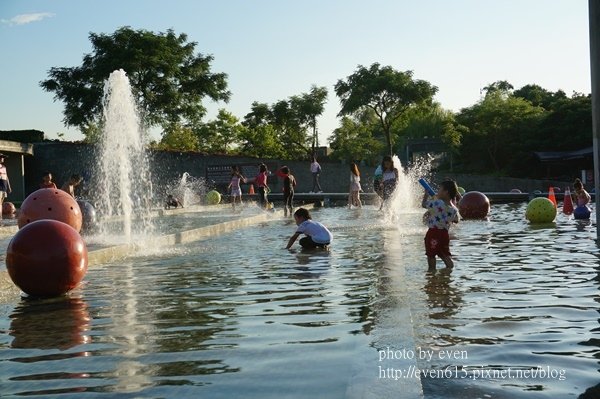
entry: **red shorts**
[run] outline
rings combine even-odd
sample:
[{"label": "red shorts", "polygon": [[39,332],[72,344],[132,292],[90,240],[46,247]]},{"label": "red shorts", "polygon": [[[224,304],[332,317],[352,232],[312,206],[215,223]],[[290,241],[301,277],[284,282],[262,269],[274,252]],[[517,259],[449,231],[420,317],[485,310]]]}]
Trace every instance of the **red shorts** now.
[{"label": "red shorts", "polygon": [[442,257],[447,257],[451,256],[449,248],[449,237],[448,230],[444,229],[430,228],[427,232],[425,237],[425,241],[426,255],[429,257],[435,257],[436,255]]}]

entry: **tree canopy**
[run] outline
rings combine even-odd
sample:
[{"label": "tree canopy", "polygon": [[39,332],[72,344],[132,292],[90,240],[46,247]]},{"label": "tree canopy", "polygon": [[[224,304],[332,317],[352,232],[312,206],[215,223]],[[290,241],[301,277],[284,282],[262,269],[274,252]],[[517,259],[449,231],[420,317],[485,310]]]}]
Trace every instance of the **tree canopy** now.
[{"label": "tree canopy", "polygon": [[379,120],[386,140],[389,155],[393,154],[392,126],[410,107],[425,104],[430,104],[438,88],[426,81],[412,79],[413,71],[398,72],[390,66],[381,67],[379,63],[374,63],[369,68],[359,65],[356,71],[344,80],[338,80],[335,86],[335,91],[340,100],[341,105],[340,116],[350,115],[366,108],[371,108]]},{"label": "tree canopy", "polygon": [[176,34],[172,29],[164,33],[156,33],[145,30],[134,30],[129,27],[123,27],[110,34],[90,33],[89,38],[92,45],[92,52],[84,56],[82,65],[74,67],[52,67],[48,73],[48,79],[39,83],[45,91],[54,92],[54,98],[64,103],[64,121],[65,125],[79,127],[84,134],[99,122],[102,105],[104,82],[113,70],[122,69],[127,73],[140,109],[142,119],[146,126],[160,126],[167,132],[182,126],[199,124],[206,111],[202,103],[203,98],[208,97],[215,101],[227,101],[230,96],[227,86],[227,74],[211,72],[212,56],[196,53],[197,42],[188,42],[187,34]]}]

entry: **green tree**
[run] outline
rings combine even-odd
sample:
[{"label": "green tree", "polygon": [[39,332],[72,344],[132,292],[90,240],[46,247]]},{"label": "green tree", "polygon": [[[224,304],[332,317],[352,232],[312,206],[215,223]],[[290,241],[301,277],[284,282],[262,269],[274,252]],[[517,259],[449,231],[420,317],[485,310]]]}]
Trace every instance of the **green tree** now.
[{"label": "green tree", "polygon": [[528,84],[514,91],[513,95],[527,100],[535,106],[539,106],[549,111],[553,110],[556,103],[567,98],[566,94],[561,90],[554,92],[549,91],[536,84]]},{"label": "green tree", "polygon": [[374,63],[369,68],[359,65],[356,71],[344,80],[338,80],[335,86],[335,91],[340,100],[342,108],[338,116],[350,115],[356,112],[369,108],[373,110],[378,118],[387,144],[389,155],[393,154],[392,126],[409,108],[423,104],[430,104],[438,88],[423,80],[414,80],[412,71],[396,71],[390,66],[381,67],[379,63]]},{"label": "green tree", "polygon": [[301,127],[309,130],[312,134],[311,150],[314,154],[315,148],[319,146],[317,126],[316,118],[323,113],[325,104],[327,99],[328,92],[325,87],[318,87],[313,85],[309,93],[304,93],[298,96],[292,96],[289,101],[290,107],[296,114],[297,119]]},{"label": "green tree", "polygon": [[240,145],[239,150],[241,154],[248,156],[252,156],[260,158],[285,158],[287,155],[281,143],[273,126],[269,124],[264,124],[249,128],[245,127],[240,133]]},{"label": "green tree", "polygon": [[243,127],[236,116],[224,109],[220,109],[217,116],[214,120],[208,122],[195,129],[199,143],[200,150],[211,154],[223,154],[230,153],[237,145],[239,141],[241,131]]},{"label": "green tree", "polygon": [[379,121],[372,110],[367,109],[363,113],[348,117],[349,116],[342,117],[340,125],[333,133],[329,139],[330,147],[333,149],[332,158],[347,161],[366,161],[370,163],[376,162],[384,148],[382,142],[376,137],[380,129]]},{"label": "green tree", "polygon": [[457,123],[453,112],[443,109],[439,103],[434,103],[430,106],[422,106],[413,108],[407,112],[400,125],[394,127],[398,135],[398,143],[403,144],[409,139],[425,138],[438,139],[448,146],[448,149],[453,152],[457,151],[461,143],[461,139],[467,128]]},{"label": "green tree", "polygon": [[[317,134],[317,117],[322,114],[327,97],[327,88],[313,86],[309,92],[289,97],[288,99],[280,100],[271,105],[265,103],[253,102],[250,111],[244,118],[243,125],[251,130],[262,129],[258,132],[248,132],[245,139],[251,148],[261,148],[261,152],[267,149],[271,149],[282,157],[290,159],[305,159],[314,151],[314,147],[318,145]],[[262,137],[270,142],[263,146],[255,141]],[[276,146],[271,143],[273,131],[280,144]],[[270,127],[265,129],[266,125]],[[268,156],[277,156],[273,154]]]},{"label": "green tree", "polygon": [[172,124],[167,131],[165,131],[159,143],[155,147],[161,150],[190,151],[197,151],[200,149],[198,137],[197,136],[190,127],[186,127]]},{"label": "green tree", "polygon": [[497,173],[505,173],[517,170],[521,168],[526,169],[524,161],[531,155],[533,139],[545,112],[541,107],[534,106],[528,101],[514,96],[503,90],[493,90],[487,92],[485,97],[475,105],[464,109],[457,115],[457,121],[468,128],[468,132],[464,136],[463,144],[460,153],[460,159],[467,168],[481,172],[490,171]]},{"label": "green tree", "polygon": [[195,53],[197,43],[188,41],[187,35],[183,34],[176,35],[172,29],[164,33],[156,33],[145,30],[134,30],[129,27],[122,27],[110,35],[90,33],[89,37],[93,48],[92,52],[84,56],[81,66],[71,67],[54,67],[50,69],[47,80],[40,82],[41,87],[46,91],[54,93],[54,98],[64,103],[64,124],[79,127],[85,135],[89,127],[100,123],[104,82],[113,70],[122,69],[127,73],[140,109],[143,121],[147,127],[159,125],[168,133],[170,126],[198,125],[206,111],[202,104],[202,98],[207,97],[215,101],[223,100],[228,101],[230,94],[227,88],[227,74],[211,72],[212,56]]}]

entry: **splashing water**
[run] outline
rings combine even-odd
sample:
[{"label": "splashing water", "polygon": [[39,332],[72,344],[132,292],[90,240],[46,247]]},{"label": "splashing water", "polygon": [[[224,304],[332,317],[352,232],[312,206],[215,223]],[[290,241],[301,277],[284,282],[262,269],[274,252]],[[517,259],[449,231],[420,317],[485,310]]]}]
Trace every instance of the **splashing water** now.
[{"label": "splashing water", "polygon": [[132,238],[132,222],[136,216],[142,221],[136,227],[136,233],[146,235],[151,231],[150,212],[151,189],[148,157],[146,151],[146,141],[142,132],[136,104],[127,75],[122,69],[112,72],[105,83],[103,105],[103,126],[100,146],[97,155],[98,209],[104,220],[116,217],[122,221],[122,227],[116,230],[110,228],[108,223],[102,222],[100,228],[102,235],[116,234],[124,236],[128,243]]},{"label": "splashing water", "polygon": [[395,155],[392,157],[394,166],[399,171],[399,175],[395,191],[389,201],[384,220],[388,223],[394,223],[401,213],[412,213],[420,210],[423,190],[418,182],[418,178],[426,176],[430,173],[431,165],[430,160],[423,159],[415,163],[408,168],[403,167],[398,157]]},{"label": "splashing water", "polygon": [[184,206],[190,206],[200,204],[203,198],[208,190],[205,178],[198,178],[191,175],[187,172],[184,172],[181,178],[174,181],[166,185],[165,189],[166,189],[165,195],[172,194],[181,201]]}]

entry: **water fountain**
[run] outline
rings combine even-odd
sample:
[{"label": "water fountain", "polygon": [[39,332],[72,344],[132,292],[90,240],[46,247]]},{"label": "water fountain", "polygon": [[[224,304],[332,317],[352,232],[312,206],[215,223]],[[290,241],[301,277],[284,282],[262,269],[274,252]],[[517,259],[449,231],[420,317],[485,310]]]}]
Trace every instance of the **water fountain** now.
[{"label": "water fountain", "polygon": [[172,194],[181,201],[184,206],[187,207],[200,204],[207,191],[207,187],[205,179],[192,176],[188,172],[184,172],[180,178],[167,185],[165,196],[168,194]]},{"label": "water fountain", "polygon": [[97,208],[105,221],[116,216],[123,220],[122,227],[115,231],[105,222],[101,223],[101,234],[106,235],[116,234],[124,236],[128,243],[132,238],[132,221],[137,217],[141,221],[136,228],[136,233],[147,234],[151,228],[149,213],[151,190],[150,178],[145,136],[142,131],[139,115],[128,77],[122,69],[112,72],[105,83],[103,107],[103,126],[100,146],[97,155]]}]

